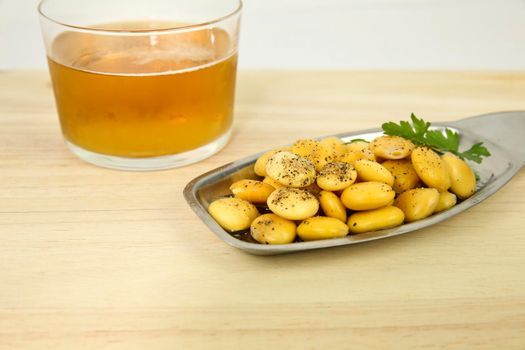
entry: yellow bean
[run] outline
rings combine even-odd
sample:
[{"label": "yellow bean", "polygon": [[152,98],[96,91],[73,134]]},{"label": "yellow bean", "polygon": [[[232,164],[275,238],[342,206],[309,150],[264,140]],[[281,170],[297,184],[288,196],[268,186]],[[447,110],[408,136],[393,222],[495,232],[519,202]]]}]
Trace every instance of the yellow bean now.
[{"label": "yellow bean", "polygon": [[364,159],[354,161],[354,166],[357,172],[357,179],[362,182],[367,181],[383,182],[390,186],[394,185],[394,176],[382,165],[376,162]]},{"label": "yellow bean", "polygon": [[231,191],[235,197],[246,200],[252,203],[266,203],[268,196],[276,189],[269,184],[255,180],[245,179],[237,181],[230,186]]},{"label": "yellow bean", "polygon": [[393,206],[389,206],[378,209],[360,212],[357,212],[351,215],[348,220],[348,225],[351,233],[357,234],[389,228],[401,225],[404,220],[404,214],[402,210]]},{"label": "yellow bean", "polygon": [[319,195],[319,200],[321,208],[326,216],[335,218],[341,220],[342,222],[346,222],[347,216],[346,209],[337,195],[332,192],[326,191],[321,191]]},{"label": "yellow bean", "polygon": [[441,156],[447,167],[451,182],[450,191],[457,195],[459,198],[464,199],[469,197],[476,191],[476,180],[474,172],[467,163],[458,157],[451,153],[447,153]]},{"label": "yellow bean", "polygon": [[365,159],[373,161],[376,161],[376,157],[370,149],[369,147],[369,143],[364,141],[357,141],[346,144],[347,148],[347,154],[343,155],[339,160],[353,164],[356,160]]},{"label": "yellow bean", "polygon": [[359,152],[355,151],[348,151],[346,154],[339,158],[339,161],[348,163],[352,165],[353,165],[355,161],[362,159],[365,159],[363,154],[360,150]]},{"label": "yellow bean", "polygon": [[289,151],[291,147],[282,147],[280,148],[268,151],[261,155],[257,160],[254,165],[254,172],[259,176],[263,177],[267,176],[266,170],[266,166],[268,159],[276,153],[282,151]]},{"label": "yellow bean", "polygon": [[291,152],[283,151],[275,154],[269,158],[266,167],[266,171],[269,177],[286,186],[297,187],[306,187],[315,182],[316,172],[314,165],[307,159]]},{"label": "yellow bean", "polygon": [[321,147],[318,154],[317,155],[313,162],[317,171],[321,171],[322,168],[327,164],[336,160],[332,154],[331,150],[325,147]]},{"label": "yellow bean", "polygon": [[323,190],[318,186],[316,182],[314,182],[314,183],[304,188],[303,189],[309,192],[316,197],[318,197],[320,192]]},{"label": "yellow bean", "polygon": [[332,162],[327,164],[322,168],[317,177],[317,183],[319,187],[325,190],[334,191],[342,190],[354,183],[356,179],[357,175],[356,171],[352,165],[348,163],[342,162]]},{"label": "yellow bean", "polygon": [[369,147],[376,157],[379,157],[385,159],[401,159],[409,156],[414,148],[414,144],[410,141],[404,138],[397,136],[382,136],[375,139],[370,143]]},{"label": "yellow bean", "polygon": [[348,209],[355,210],[369,210],[382,207],[390,203],[394,199],[395,193],[389,185],[378,182],[360,182],[362,183],[357,183],[350,186],[344,190],[341,196],[341,201]]},{"label": "yellow bean", "polygon": [[310,160],[315,167],[317,171],[321,170],[326,163],[334,161],[333,148],[330,140],[325,142],[325,144],[321,144],[321,142],[315,140],[309,139],[302,139],[295,142],[292,147],[292,152],[309,160]]},{"label": "yellow bean", "polygon": [[278,182],[267,176],[263,179],[263,181],[262,182],[267,184],[271,186],[275,189],[282,187],[286,187],[284,185]]},{"label": "yellow bean", "polygon": [[418,185],[420,180],[414,168],[410,159],[402,159],[398,160],[387,160],[381,164],[394,175],[394,183],[392,187],[396,193],[401,193],[410,189],[416,188]]},{"label": "yellow bean", "polygon": [[300,139],[293,144],[290,151],[300,156],[304,157],[313,161],[313,160],[321,147],[319,141],[311,139]]},{"label": "yellow bean", "polygon": [[247,201],[239,198],[220,198],[209,204],[208,211],[210,214],[217,222],[221,226],[225,229],[232,232],[242,230],[249,228],[252,222],[259,214],[255,206]]},{"label": "yellow bean", "polygon": [[445,163],[437,153],[430,149],[425,147],[418,147],[413,150],[411,156],[412,164],[419,178],[428,186],[436,189],[441,192],[447,191],[450,186],[450,180],[447,168]]},{"label": "yellow bean", "polygon": [[448,192],[440,192],[439,196],[439,200],[437,205],[435,209],[434,208],[434,213],[437,213],[448,209],[452,207],[456,204],[457,200],[456,195],[452,193]]},{"label": "yellow bean", "polygon": [[367,148],[367,149],[362,150],[363,158],[371,161],[378,161],[378,160],[370,149]]},{"label": "yellow bean", "polygon": [[361,152],[364,150],[370,149],[369,148],[369,142],[363,141],[355,141],[347,144],[347,151],[350,152]]},{"label": "yellow bean", "polygon": [[327,137],[319,142],[319,148],[316,153],[312,155],[312,162],[314,163],[316,171],[321,171],[328,163],[335,162],[336,160],[345,156],[347,152],[346,150],[346,146],[340,138],[334,137]]},{"label": "yellow bean", "polygon": [[329,137],[322,139],[320,142],[321,147],[326,149],[332,160],[336,160],[340,158],[346,154],[347,152],[347,148],[343,141],[337,137]]},{"label": "yellow bean", "polygon": [[296,236],[296,225],[293,221],[287,220],[271,213],[269,214],[264,214],[256,218],[252,223],[250,229],[250,233],[253,238],[260,243],[267,244],[285,244],[293,242]]},{"label": "yellow bean", "polygon": [[439,192],[433,188],[417,188],[404,192],[397,197],[394,203],[395,206],[401,209],[404,213],[406,223],[423,219],[431,215],[434,211],[439,201]]},{"label": "yellow bean", "polygon": [[272,212],[286,219],[293,220],[302,220],[314,216],[319,209],[319,203],[315,196],[310,193],[306,190],[288,187],[281,187],[270,194],[267,201],[267,205]]},{"label": "yellow bean", "polygon": [[337,238],[346,236],[348,234],[349,230],[348,226],[343,222],[337,219],[329,217],[317,216],[305,220],[297,227],[297,235],[304,241],[309,241],[316,240]]}]

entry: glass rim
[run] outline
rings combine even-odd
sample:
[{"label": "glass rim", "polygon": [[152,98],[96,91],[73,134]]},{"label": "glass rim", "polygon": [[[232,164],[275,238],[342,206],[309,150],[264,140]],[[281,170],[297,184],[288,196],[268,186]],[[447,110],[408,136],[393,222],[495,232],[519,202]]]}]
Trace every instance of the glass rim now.
[{"label": "glass rim", "polygon": [[182,31],[186,31],[204,27],[224,21],[240,13],[243,7],[243,0],[234,0],[237,4],[236,8],[232,11],[220,17],[210,20],[193,24],[155,29],[139,29],[135,30],[125,29],[107,29],[85,26],[75,25],[56,20],[44,13],[43,8],[44,4],[51,0],[41,0],[38,5],[37,10],[40,16],[58,25],[77,30],[104,33],[127,34],[138,34],[157,33]]}]

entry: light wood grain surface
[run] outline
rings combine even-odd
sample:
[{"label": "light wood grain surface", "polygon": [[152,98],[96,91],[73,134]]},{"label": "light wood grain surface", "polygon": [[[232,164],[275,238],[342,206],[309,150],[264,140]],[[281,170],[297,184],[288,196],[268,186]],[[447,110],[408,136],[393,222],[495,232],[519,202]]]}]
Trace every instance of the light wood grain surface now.
[{"label": "light wood grain surface", "polygon": [[182,189],[191,178],[222,164],[295,139],[373,127],[385,120],[401,120],[413,112],[429,120],[451,120],[492,111],[525,109],[525,73],[377,72],[240,72],[235,133],[229,145],[217,155],[201,163],[174,170],[146,173],[122,172],[98,168],[78,160],[63,146],[47,72],[1,72],[0,79],[0,349],[350,349],[525,349],[525,170],[520,173],[497,194],[465,213],[436,226],[410,234],[359,245],[274,257],[254,257],[226,245],[210,232],[183,201]]}]

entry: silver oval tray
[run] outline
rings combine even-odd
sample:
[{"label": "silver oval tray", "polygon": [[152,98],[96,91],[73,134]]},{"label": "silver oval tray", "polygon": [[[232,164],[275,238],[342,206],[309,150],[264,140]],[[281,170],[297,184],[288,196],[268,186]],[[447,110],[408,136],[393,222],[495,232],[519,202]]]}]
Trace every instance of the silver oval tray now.
[{"label": "silver oval tray", "polygon": [[[448,210],[419,221],[389,229],[349,236],[342,238],[277,245],[267,245],[245,241],[226,231],[216,223],[207,211],[209,203],[216,199],[230,194],[229,187],[235,181],[248,178],[257,178],[253,171],[253,164],[263,152],[247,157],[212,170],[190,181],[184,189],[184,195],[189,205],[202,220],[217,236],[230,245],[255,255],[272,255],[353,244],[391,237],[426,227],[447,219],[477,204],[494,193],[512,178],[525,165],[525,149],[522,145],[525,134],[525,112],[500,112],[473,117],[448,123],[432,123],[435,129],[451,128],[460,134],[460,148],[467,148],[476,142],[482,141],[492,154],[490,158],[485,158],[482,164],[473,164],[473,168],[479,175],[478,191],[471,197]],[[371,140],[383,133],[378,129],[367,130],[330,135],[339,137],[345,142],[357,138]]]}]

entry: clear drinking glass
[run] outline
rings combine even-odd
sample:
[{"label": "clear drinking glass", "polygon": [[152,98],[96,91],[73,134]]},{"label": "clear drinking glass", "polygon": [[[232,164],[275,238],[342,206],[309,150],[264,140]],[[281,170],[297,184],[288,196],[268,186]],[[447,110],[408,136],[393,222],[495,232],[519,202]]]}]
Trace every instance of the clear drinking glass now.
[{"label": "clear drinking glass", "polygon": [[61,127],[66,143],[74,154],[84,160],[101,166],[131,170],[150,170],[177,167],[204,159],[221,149],[229,139],[232,126],[241,4],[241,0],[43,0],[39,6],[41,24]]}]

